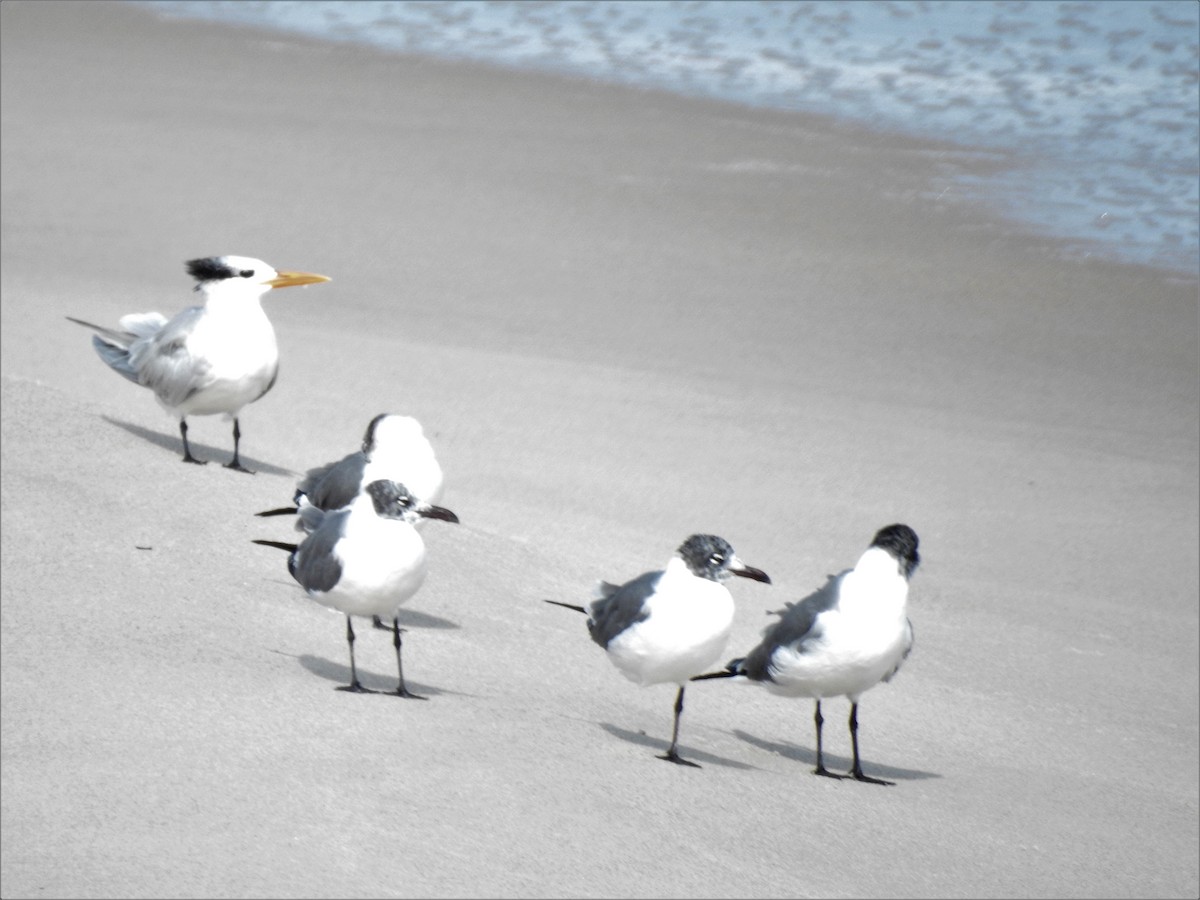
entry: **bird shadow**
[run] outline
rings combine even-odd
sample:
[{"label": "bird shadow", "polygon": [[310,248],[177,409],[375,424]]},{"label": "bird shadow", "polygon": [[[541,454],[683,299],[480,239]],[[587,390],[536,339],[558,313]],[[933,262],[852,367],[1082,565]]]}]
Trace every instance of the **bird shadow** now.
[{"label": "bird shadow", "polygon": [[[351,678],[351,670],[348,666],[308,654],[296,657],[301,666],[314,675],[331,682],[335,682],[340,686],[349,685]],[[395,675],[384,675],[366,671],[359,665],[358,670],[359,682],[365,687],[381,693],[391,693],[395,691],[397,680]],[[414,693],[421,696],[441,695],[447,692],[434,687],[405,678],[406,687]]]},{"label": "bird shadow", "polygon": [[[175,435],[168,435],[104,415],[104,420],[147,442],[172,451],[182,458],[183,446],[181,438]],[[289,469],[276,466],[245,454],[240,454],[240,459],[245,466],[253,471],[276,475],[291,476],[298,474]],[[204,451],[202,458],[228,462],[232,457],[232,447],[225,450],[190,439],[189,445],[195,455],[200,456],[196,451]]]},{"label": "bird shadow", "polygon": [[[609,723],[599,723],[600,727],[615,737],[627,742],[659,751],[664,752],[670,747],[669,742],[651,737],[642,732],[633,732]],[[724,766],[730,768],[748,770],[756,767],[702,751],[686,748],[682,744],[679,748],[680,755],[691,761]]]},{"label": "bird shadow", "polygon": [[396,616],[402,628],[407,627],[452,630],[461,629],[460,625],[456,622],[415,610],[400,609]]},{"label": "bird shadow", "polygon": [[[763,739],[736,728],[732,734],[743,741],[767,752],[772,753],[815,767],[817,760],[815,751],[787,742],[776,742]],[[921,770],[901,768],[866,761],[863,767],[866,774],[897,780],[913,780],[941,778],[939,774]],[[834,772],[844,772],[850,770],[852,759],[824,751],[823,756],[827,768]]]}]

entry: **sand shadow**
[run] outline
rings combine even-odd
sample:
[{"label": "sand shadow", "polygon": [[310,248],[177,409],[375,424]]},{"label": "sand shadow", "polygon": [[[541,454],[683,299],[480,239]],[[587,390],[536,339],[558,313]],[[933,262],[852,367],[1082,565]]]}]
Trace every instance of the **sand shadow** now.
[{"label": "sand shadow", "polygon": [[[743,731],[735,729],[732,733],[738,738],[762,750],[788,758],[804,764],[808,767],[816,767],[816,755],[815,750],[793,744],[789,742],[776,742],[762,739]],[[902,768],[880,764],[863,756],[863,769],[865,774],[890,780],[915,780],[941,778],[940,774],[919,770]],[[836,773],[849,771],[853,759],[830,753],[827,749],[823,753],[826,769]],[[828,743],[827,728],[823,743]]]},{"label": "sand shadow", "polygon": [[[311,673],[325,680],[333,683],[335,687],[350,684],[351,670],[348,666],[308,654],[296,657],[302,667]],[[359,664],[358,669],[359,682],[365,687],[378,692],[393,692],[397,685],[396,673],[384,674],[367,671]],[[423,696],[436,696],[447,692],[408,677],[406,664],[406,687],[414,693]]]},{"label": "sand shadow", "polygon": [[[138,425],[103,415],[102,419],[149,443],[171,451],[182,460],[183,450],[182,440],[177,433],[169,435],[148,429]],[[194,456],[203,460],[210,460],[225,465],[232,457],[232,426],[230,426],[230,435],[229,446],[220,448],[198,442],[189,437],[189,444]],[[277,475],[294,476],[298,474],[289,469],[276,466],[241,452],[240,458],[243,465],[255,472]]]},{"label": "sand shadow", "polygon": [[[652,749],[658,754],[664,753],[670,745],[669,741],[650,737],[643,733],[630,731],[608,723],[599,723],[602,728],[614,736],[627,742]],[[680,754],[684,759],[696,762],[702,765],[707,764],[719,765],[724,767],[748,770],[756,767],[747,764],[721,757],[681,744],[678,749]]]}]

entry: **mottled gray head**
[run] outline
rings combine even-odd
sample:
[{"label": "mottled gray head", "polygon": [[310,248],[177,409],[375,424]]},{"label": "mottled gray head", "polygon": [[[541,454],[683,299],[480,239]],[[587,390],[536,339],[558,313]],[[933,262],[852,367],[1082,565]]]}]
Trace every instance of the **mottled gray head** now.
[{"label": "mottled gray head", "polygon": [[897,560],[906,578],[909,578],[920,562],[918,550],[919,539],[914,530],[905,524],[893,524],[880,529],[874,537],[871,546],[883,549]]},{"label": "mottled gray head", "polygon": [[743,564],[734,552],[732,546],[724,539],[716,535],[697,534],[691,536],[679,547],[677,552],[695,576],[715,581],[723,581],[731,575],[737,575],[770,584],[770,579],[765,572]]},{"label": "mottled gray head", "polygon": [[417,518],[431,518],[456,523],[460,522],[457,515],[450,510],[445,508],[420,502],[412,495],[404,485],[387,479],[380,479],[370,483],[365,489],[372,500],[375,511],[380,517],[406,520],[413,523]]}]

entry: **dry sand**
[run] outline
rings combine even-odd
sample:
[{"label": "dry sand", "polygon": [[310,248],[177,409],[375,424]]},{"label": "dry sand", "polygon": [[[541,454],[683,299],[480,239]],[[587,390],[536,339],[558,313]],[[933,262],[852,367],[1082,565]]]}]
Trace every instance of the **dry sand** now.
[{"label": "dry sand", "polygon": [[[202,896],[1197,896],[1198,889],[1198,489],[1197,282],[1138,267],[1058,262],[1051,245],[955,203],[950,176],[985,162],[935,143],[884,137],[821,120],[550,77],[406,58],[207,24],[167,22],[123,4],[6,2],[1,6],[3,131],[3,897]],[[854,561],[878,526],[907,521],[923,538],[910,607],[918,642],[903,672],[861,703],[865,768],[899,783],[891,789],[814,778],[811,704],[717,681],[690,689],[680,744],[701,770],[664,765],[674,689],[626,683],[587,637],[582,620],[541,600],[584,600],[596,579],[622,580],[663,564],[686,534],[715,531],[775,581],[732,585],[739,609],[729,656],[748,650],[773,611]],[[290,537],[287,524],[250,515],[288,499],[298,472],[354,449],[369,418],[383,410],[419,416],[438,449],[459,527],[429,524],[431,575],[407,611],[406,672],[429,703],[335,692],[348,673],[342,619],[303,597],[278,554],[249,540]],[[232,252],[330,275],[334,282],[266,298],[284,353],[279,385],[242,415],[244,458],[258,475],[180,464],[177,428],[149,396],[106,370],[66,314],[110,324],[127,311],[175,312],[190,300],[183,259]],[[366,683],[386,688],[395,668],[389,639],[368,629],[357,645]],[[227,459],[229,424],[197,417],[191,431],[199,455]],[[827,702],[826,751],[847,765],[846,702]]]}]

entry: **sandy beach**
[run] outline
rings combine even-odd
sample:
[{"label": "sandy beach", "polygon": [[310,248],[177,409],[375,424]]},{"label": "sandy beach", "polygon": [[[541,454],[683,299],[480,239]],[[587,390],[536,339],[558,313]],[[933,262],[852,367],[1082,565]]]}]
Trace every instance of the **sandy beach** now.
[{"label": "sandy beach", "polygon": [[[169,21],[126,4],[7,1],[0,5],[2,153],[2,727],[0,893],[5,897],[1195,897],[1200,891],[1200,400],[1196,278],[1137,266],[1060,260],[1051,244],[956,200],[951,179],[995,158],[808,117],[568,79],[398,56],[246,29]],[[576,616],[541,601],[586,602],[597,579],[620,582],[663,565],[689,533],[719,533],[774,582],[731,584],[738,610],[728,656],[745,654],[775,611],[855,562],[877,528],[899,520],[920,533],[922,560],[909,597],[917,644],[901,673],[861,700],[863,765],[894,788],[815,778],[811,702],[777,698],[758,687],[710,681],[689,688],[680,746],[701,770],[656,761],[670,740],[672,686],[641,689],[619,676]],[[295,538],[287,521],[252,516],[287,501],[301,472],[356,449],[368,420],[385,410],[419,417],[438,452],[459,526],[429,524],[430,577],[403,613],[406,676],[428,703],[336,692],[349,675],[343,618],[304,597],[279,554],[250,540]],[[189,419],[193,451],[214,465],[183,466],[177,426],[145,391],[108,372],[71,316],[112,325],[126,312],[176,312],[192,300],[183,260],[230,252],[332,277],[331,283],[267,295],[283,358],[278,385],[240,416],[248,476],[220,467],[231,451],[230,424],[218,417]],[[389,638],[365,628],[356,650],[368,686],[390,687],[396,662]],[[826,761],[849,766],[845,700],[826,701]]]}]

